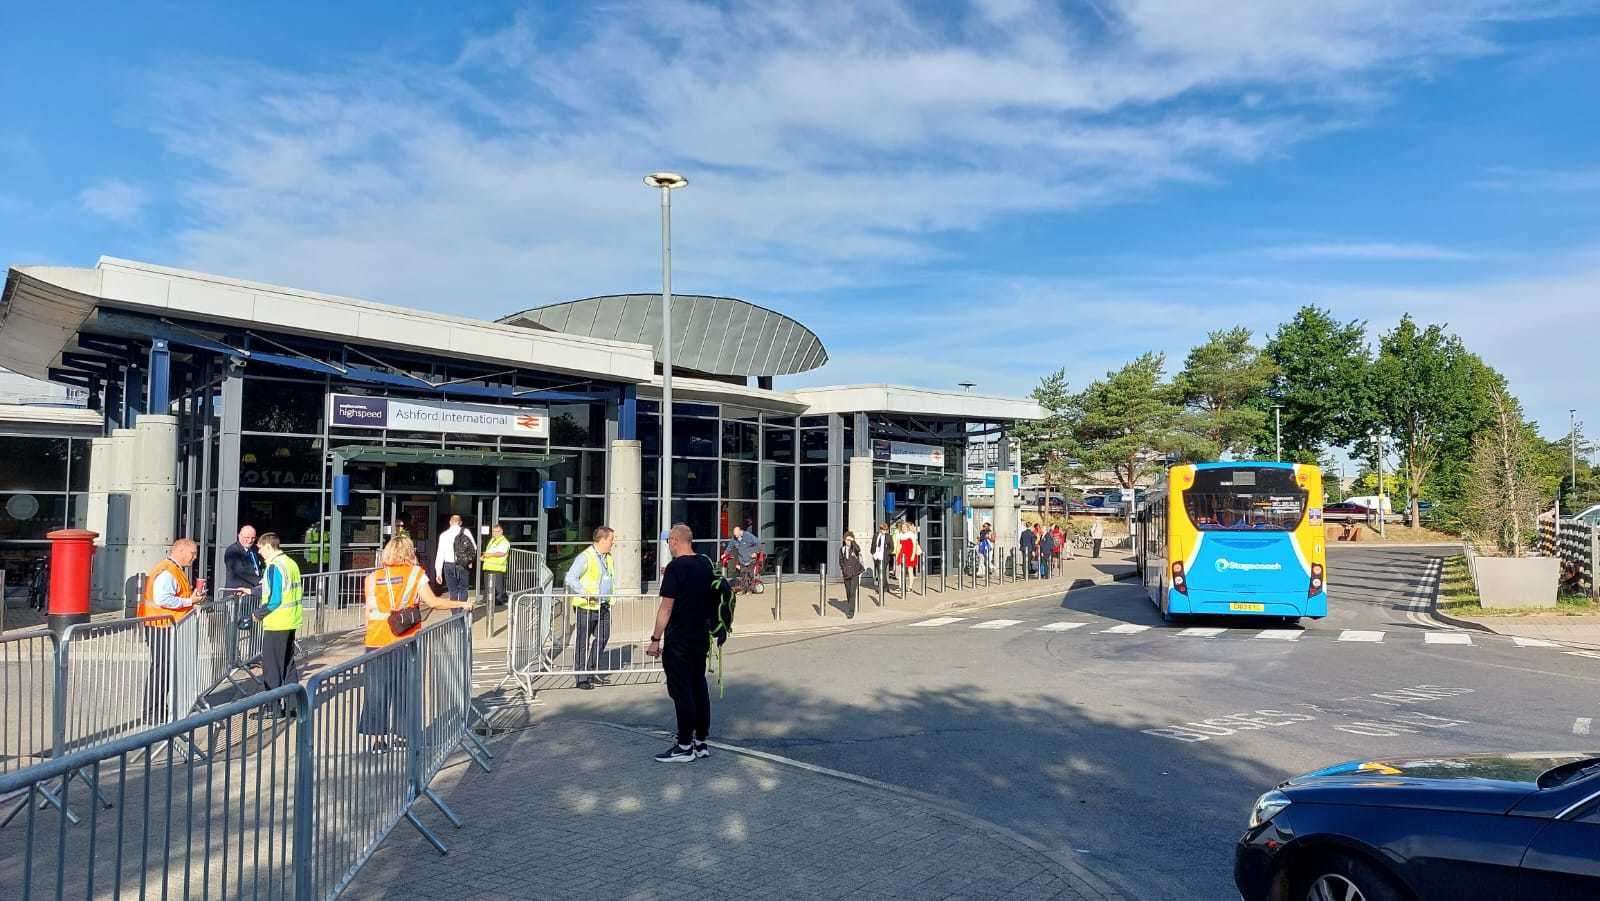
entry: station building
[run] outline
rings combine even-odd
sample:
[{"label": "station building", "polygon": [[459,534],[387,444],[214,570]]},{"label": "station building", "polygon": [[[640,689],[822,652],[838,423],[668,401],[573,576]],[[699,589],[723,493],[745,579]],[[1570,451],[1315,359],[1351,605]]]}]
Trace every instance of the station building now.
[{"label": "station building", "polygon": [[[397,524],[425,541],[454,513],[481,530],[501,522],[515,545],[542,551],[558,572],[601,523],[617,528],[619,582],[640,587],[656,569],[655,527],[661,474],[661,298],[653,294],[612,295],[536,307],[490,322],[110,258],[92,268],[18,267],[9,269],[0,301],[0,368],[61,386],[80,405],[0,404],[0,553],[10,570],[43,550],[45,532],[72,525],[101,533],[95,589],[99,607],[119,607],[129,586],[180,535],[201,543],[200,574],[212,574],[242,523],[278,533],[307,570],[365,568]],[[824,366],[828,353],[812,330],[782,314],[735,298],[673,295],[671,517],[689,524],[712,556],[732,525],[753,525],[774,564],[791,573],[838,572],[834,551],[847,528],[865,544],[877,522],[907,517],[919,524],[931,572],[940,573],[966,540],[964,481],[969,444],[997,445],[1014,423],[1043,415],[1032,400],[885,384],[780,390],[774,381]],[[1003,490],[994,498],[994,521],[1003,538],[1015,530],[1015,499]]]}]

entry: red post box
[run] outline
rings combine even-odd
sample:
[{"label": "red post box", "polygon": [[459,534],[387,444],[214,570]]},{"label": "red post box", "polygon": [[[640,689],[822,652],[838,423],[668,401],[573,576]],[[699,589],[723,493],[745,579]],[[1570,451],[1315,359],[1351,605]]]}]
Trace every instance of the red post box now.
[{"label": "red post box", "polygon": [[90,592],[92,560],[97,532],[80,529],[66,529],[49,532],[46,537],[52,542],[52,553],[48,605],[48,623],[51,629],[59,634],[73,624],[88,621],[90,617]]}]

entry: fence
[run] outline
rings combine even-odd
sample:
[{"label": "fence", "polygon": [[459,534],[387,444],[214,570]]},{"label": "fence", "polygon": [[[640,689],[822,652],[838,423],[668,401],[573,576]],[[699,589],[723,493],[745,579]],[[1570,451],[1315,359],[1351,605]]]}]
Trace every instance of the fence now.
[{"label": "fence", "polygon": [[54,702],[57,638],[50,630],[41,627],[0,635],[0,775],[33,765],[49,757],[54,744]]},{"label": "fence", "polygon": [[507,674],[530,698],[537,687],[546,687],[563,676],[585,681],[594,677],[625,676],[654,676],[661,673],[660,660],[644,654],[655,623],[658,598],[639,594],[614,595],[596,611],[573,606],[571,593],[548,589],[525,591],[512,596],[507,653]]},{"label": "fence", "polygon": [[1600,598],[1600,580],[1596,576],[1596,569],[1600,564],[1600,527],[1575,519],[1557,519],[1546,514],[1538,519],[1540,554],[1560,557],[1563,581],[1578,590]]},{"label": "fence", "polygon": [[[333,898],[349,884],[385,836],[402,821],[410,821],[442,852],[445,846],[414,816],[413,805],[426,797],[459,827],[459,820],[427,786],[456,749],[474,738],[466,731],[471,689],[469,619],[458,614],[391,645],[325,670],[302,685],[290,685],[211,708],[165,725],[95,744],[21,771],[0,773],[0,795],[23,793],[21,827],[0,833],[0,879],[9,897],[241,897],[304,900]],[[75,791],[99,794],[107,803],[88,805],[82,828],[74,828],[50,806],[69,804]],[[160,754],[175,743],[194,753]],[[465,750],[484,765],[470,744]]]}]

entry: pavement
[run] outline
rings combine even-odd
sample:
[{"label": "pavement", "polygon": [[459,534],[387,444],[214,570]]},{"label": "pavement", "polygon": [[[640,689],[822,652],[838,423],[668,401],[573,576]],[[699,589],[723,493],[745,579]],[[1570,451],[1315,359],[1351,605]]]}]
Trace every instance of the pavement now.
[{"label": "pavement", "polygon": [[670,740],[648,731],[577,720],[552,720],[529,727],[496,745],[499,766],[489,776],[457,766],[433,785],[465,821],[457,832],[435,813],[431,817],[451,852],[439,856],[405,825],[385,844],[342,898],[364,901],[383,899],[774,899],[805,898],[874,899],[982,898],[991,899],[1106,899],[1118,896],[1092,875],[1014,833],[905,790],[803,764],[778,755],[744,752],[717,743],[710,758],[683,764],[660,764],[651,759]]},{"label": "pavement", "polygon": [[1440,618],[1450,623],[1501,635],[1557,642],[1572,647],[1600,651],[1600,616],[1586,615],[1572,616],[1556,615],[1503,616],[1478,618],[1439,614]]}]

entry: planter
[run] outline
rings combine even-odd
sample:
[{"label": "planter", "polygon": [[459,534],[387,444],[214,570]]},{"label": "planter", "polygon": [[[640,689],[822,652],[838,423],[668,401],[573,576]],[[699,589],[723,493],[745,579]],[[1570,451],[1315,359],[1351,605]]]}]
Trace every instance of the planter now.
[{"label": "planter", "polygon": [[1481,606],[1486,609],[1528,608],[1555,607],[1561,562],[1555,557],[1527,557],[1519,558],[1478,556],[1473,559],[1473,568]]}]

